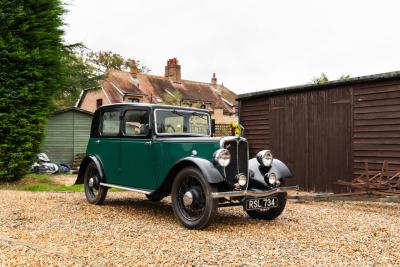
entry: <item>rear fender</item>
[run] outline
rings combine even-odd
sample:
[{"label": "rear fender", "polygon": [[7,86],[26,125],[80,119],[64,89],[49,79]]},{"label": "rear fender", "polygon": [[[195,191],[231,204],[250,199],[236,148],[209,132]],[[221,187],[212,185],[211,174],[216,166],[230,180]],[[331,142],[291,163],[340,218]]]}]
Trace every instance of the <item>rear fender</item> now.
[{"label": "rear fender", "polygon": [[94,162],[95,163],[100,176],[100,180],[104,180],[105,177],[101,162],[100,161],[97,157],[93,155],[88,155],[90,156],[86,156],[82,161],[79,170],[78,176],[76,182],[75,180],[75,184],[83,184],[84,182],[84,175],[87,167],[90,162]]}]

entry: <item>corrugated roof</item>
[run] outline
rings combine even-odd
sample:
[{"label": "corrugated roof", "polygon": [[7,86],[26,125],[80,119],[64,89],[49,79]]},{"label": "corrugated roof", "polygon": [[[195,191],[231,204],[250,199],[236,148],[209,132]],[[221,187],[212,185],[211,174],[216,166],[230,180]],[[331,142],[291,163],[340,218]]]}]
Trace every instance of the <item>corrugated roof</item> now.
[{"label": "corrugated roof", "polygon": [[241,100],[261,96],[289,93],[300,91],[315,90],[332,87],[349,85],[354,84],[374,81],[387,80],[391,79],[400,78],[400,71],[395,71],[393,72],[389,72],[371,75],[363,76],[356,77],[344,80],[339,80],[331,81],[321,84],[307,84],[294,86],[271,89],[243,94],[240,94],[236,100]]}]

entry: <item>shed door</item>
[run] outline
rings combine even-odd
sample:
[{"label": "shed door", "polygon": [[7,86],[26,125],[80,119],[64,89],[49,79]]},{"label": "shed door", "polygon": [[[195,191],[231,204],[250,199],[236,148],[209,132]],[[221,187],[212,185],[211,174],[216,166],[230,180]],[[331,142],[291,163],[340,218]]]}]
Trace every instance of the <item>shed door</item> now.
[{"label": "shed door", "polygon": [[316,191],[337,191],[338,187],[333,184],[339,179],[349,180],[351,176],[351,115],[350,90],[342,88],[276,96],[270,98],[271,105],[270,109],[271,133],[270,145],[275,157],[286,163],[294,175],[294,179],[287,179],[288,185],[300,185],[301,189]]},{"label": "shed door", "polygon": [[303,189],[307,184],[307,176],[308,152],[307,148],[308,146],[306,116],[306,99],[301,95],[284,95],[271,98],[270,113],[271,131],[270,142],[270,146],[275,157],[284,162],[292,172],[294,177],[291,179],[287,179],[287,185],[300,185]]}]

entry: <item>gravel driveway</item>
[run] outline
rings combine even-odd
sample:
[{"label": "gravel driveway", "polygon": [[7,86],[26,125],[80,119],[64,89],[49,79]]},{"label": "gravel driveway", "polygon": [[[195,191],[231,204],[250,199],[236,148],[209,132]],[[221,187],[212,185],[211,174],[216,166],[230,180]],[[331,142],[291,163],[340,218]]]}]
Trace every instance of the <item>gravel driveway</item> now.
[{"label": "gravel driveway", "polygon": [[284,265],[335,265],[339,264],[356,265],[400,265],[400,205],[387,203],[339,202],[314,202],[300,203],[290,202],[284,214],[274,222],[268,222],[250,219],[239,207],[221,209],[214,223],[204,231],[187,230],[178,225],[173,214],[169,199],[156,204],[146,200],[143,195],[127,192],[110,193],[103,207],[86,204],[83,193],[43,193],[12,191],[0,191],[0,266],[28,265],[35,266],[74,265],[83,266],[142,265],[151,264],[155,266],[164,265]]}]

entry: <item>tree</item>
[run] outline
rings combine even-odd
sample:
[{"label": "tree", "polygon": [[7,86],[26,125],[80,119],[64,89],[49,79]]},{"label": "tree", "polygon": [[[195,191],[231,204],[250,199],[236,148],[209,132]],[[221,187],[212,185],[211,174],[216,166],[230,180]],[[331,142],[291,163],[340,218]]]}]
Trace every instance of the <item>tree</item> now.
[{"label": "tree", "polygon": [[29,170],[34,158],[40,147],[40,142],[43,136],[44,126],[50,110],[52,98],[55,92],[61,89],[59,77],[62,72],[62,18],[64,10],[59,0],[18,1],[12,0],[1,0],[0,5],[0,181],[11,181],[19,178]]},{"label": "tree", "polygon": [[347,80],[351,78],[351,75],[347,73],[348,74],[345,73],[341,75],[338,79],[339,80]]},{"label": "tree", "polygon": [[[312,83],[317,84],[321,84],[325,83],[329,81],[329,79],[325,73],[321,73],[319,77],[316,77],[312,79]],[[351,78],[351,75],[349,74],[343,74],[337,79],[340,80],[346,80]]]},{"label": "tree", "polygon": [[170,91],[165,92],[163,96],[164,102],[165,104],[170,105],[176,105],[180,106],[182,103],[182,93],[177,90],[172,91],[174,92],[168,92]]},{"label": "tree", "polygon": [[91,64],[87,56],[89,49],[81,43],[75,43],[77,44],[65,45],[64,44],[62,60],[63,76],[60,75],[60,82],[62,86],[61,90],[57,92],[54,97],[57,108],[69,107],[74,105],[79,97],[80,93],[85,89],[98,87],[100,81],[105,76],[98,74],[96,67]]},{"label": "tree", "polygon": [[328,82],[329,80],[326,74],[325,73],[321,73],[319,77],[317,77],[313,78],[312,83],[317,84],[322,84]]},{"label": "tree", "polygon": [[[92,51],[87,54],[89,60],[96,69],[97,69],[98,73],[103,74],[109,69],[112,68],[122,70],[129,70],[131,59],[126,59],[122,56],[120,54],[109,51],[104,51],[94,52]],[[146,73],[150,72],[151,70],[140,62],[140,60],[136,60],[137,67],[139,72]]]}]

